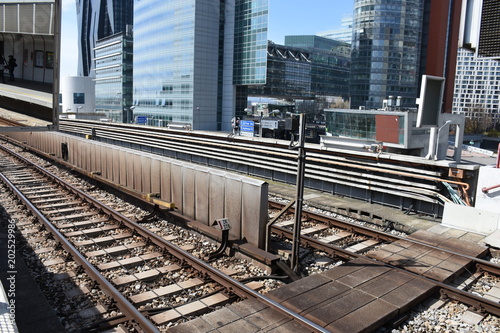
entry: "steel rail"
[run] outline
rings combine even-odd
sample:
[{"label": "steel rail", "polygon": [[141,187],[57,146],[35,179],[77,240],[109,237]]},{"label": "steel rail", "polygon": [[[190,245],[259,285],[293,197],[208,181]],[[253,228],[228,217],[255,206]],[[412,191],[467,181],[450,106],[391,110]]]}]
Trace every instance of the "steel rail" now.
[{"label": "steel rail", "polygon": [[[204,158],[211,158],[233,163],[237,161],[246,165],[285,173],[290,175],[294,175],[296,170],[295,161],[286,159],[279,159],[271,157],[263,158],[262,155],[250,155],[254,157],[249,157],[239,150],[246,151],[261,152],[265,155],[278,155],[282,157],[292,157],[296,155],[282,154],[260,149],[251,149],[238,146],[227,145],[218,143],[211,143],[208,145],[226,148],[232,148],[232,150],[217,151],[212,148],[208,148],[204,146],[205,150],[190,146],[182,145],[182,147],[175,143],[165,142],[165,138],[161,138],[150,140],[146,143],[144,140],[144,136],[138,137],[132,134],[115,132],[115,135],[107,134],[101,134],[101,137],[112,140],[119,140],[130,143],[164,149],[185,154],[187,153]],[[307,167],[306,176],[312,179],[321,180],[327,180],[337,179],[336,183],[343,183],[348,186],[354,186],[365,189],[413,198],[435,204],[441,204],[450,201],[434,189],[425,190],[425,184],[416,183],[414,186],[399,186],[400,193],[390,190],[395,187],[389,183],[402,184],[401,180],[388,178],[386,183],[372,180],[373,176],[365,175],[361,174],[360,178],[353,178],[349,175],[345,175],[353,172],[346,170],[328,170],[329,178],[325,179],[322,175],[326,171],[321,171],[319,165],[309,164]],[[282,164],[286,161],[290,161],[288,164]],[[354,163],[357,167],[365,168]],[[224,157],[230,153],[231,157]],[[208,149],[211,154],[206,154]],[[152,137],[149,133],[147,137]],[[200,142],[193,141],[195,144]],[[277,163],[281,166],[276,167]],[[346,163],[348,167],[351,164]],[[356,179],[359,181],[356,185]],[[155,146],[153,142],[157,143]],[[411,173],[405,173],[411,175]]]},{"label": "steel rail", "polygon": [[[255,291],[244,284],[237,281],[225,274],[210,265],[162,238],[118,212],[105,205],[48,171],[4,147],[0,146],[0,148],[9,152],[25,163],[27,163],[36,169],[41,173],[52,179],[60,185],[73,192],[84,200],[100,209],[106,214],[111,216],[153,243],[163,248],[176,257],[183,260],[197,270],[208,276],[214,281],[227,288],[229,291],[242,298],[253,298],[257,299],[268,306],[282,313],[289,318],[316,332],[328,332],[327,330],[294,312],[282,305]],[[70,249],[68,252],[78,251],[69,243]],[[58,238],[63,237],[52,225],[51,229],[54,229],[58,234]],[[87,261],[82,255],[76,252],[81,259]],[[100,273],[95,271],[96,274],[104,279]],[[49,221],[43,218],[44,224]],[[123,298],[119,292],[115,289],[118,294]],[[94,273],[95,267],[91,272]]]},{"label": "steel rail", "polygon": [[[134,128],[127,128],[126,132],[122,131],[124,126],[117,125],[112,127],[96,124],[91,127],[101,128],[105,133],[99,135],[104,138],[109,137],[110,139],[123,140],[123,134],[136,144],[149,145],[151,144],[144,141],[144,137],[153,138],[163,141],[167,139],[178,142],[184,142],[199,145],[217,146],[226,150],[224,154],[228,154],[230,150],[237,150],[254,154],[275,155],[281,158],[288,159],[296,159],[296,155],[286,153],[284,145],[273,144],[251,141],[247,141],[235,144],[234,141],[230,144],[221,141],[227,141],[227,137],[210,136],[205,134],[181,133],[172,134],[171,131],[155,129],[141,130]],[[444,182],[460,186],[464,189],[465,193],[469,192],[470,186],[468,183],[439,177],[422,174],[412,171],[391,170],[387,168],[376,166],[364,165],[359,162],[352,161],[346,162],[331,160],[326,157],[320,158],[307,156],[307,160],[316,163],[331,165],[337,165],[346,168],[352,168],[396,176],[435,182]],[[418,183],[415,188],[409,186],[404,190],[410,193],[416,192],[429,199],[423,200],[437,204],[432,198],[436,198],[441,202],[446,202],[445,197],[433,190],[429,192],[419,189]],[[313,170],[315,166],[310,164],[307,168],[308,170],[308,176],[318,177],[317,172]],[[197,150],[189,149],[194,155],[205,156],[206,151],[200,151],[198,147]],[[372,187],[366,188],[360,185],[358,187],[379,192],[384,192],[383,188]],[[173,146],[169,148],[174,151],[185,152],[177,147]],[[273,149],[267,148],[255,148],[258,146],[269,146]],[[248,159],[248,156],[244,155],[236,158]],[[111,138],[114,136],[106,133],[116,133],[116,138]],[[263,163],[262,159],[254,161],[256,163]],[[204,141],[200,142],[200,136]],[[234,158],[229,161],[235,162]],[[219,156],[216,158],[225,159]],[[93,124],[87,124],[88,127]],[[247,147],[251,145],[254,147]]]},{"label": "steel rail", "polygon": [[7,126],[22,127],[27,125],[22,123],[21,123],[17,121],[9,119],[4,117],[0,117],[0,124],[6,124]]},{"label": "steel rail", "polygon": [[0,172],[0,178],[23,203],[28,209],[38,220],[42,222],[45,227],[61,245],[67,252],[71,254],[72,258],[83,267],[85,271],[92,279],[98,283],[105,293],[114,299],[118,308],[128,317],[136,322],[146,332],[159,332],[159,330],[144,316],[103,276],[100,273],[50,222],[21,192],[17,187],[13,184]]},{"label": "steel rail", "polygon": [[[351,231],[363,234],[378,240],[391,241],[395,241],[402,240],[427,247],[431,249],[442,251],[454,255],[459,256],[473,262],[480,270],[491,273],[496,275],[500,275],[500,265],[493,263],[489,261],[450,250],[445,249],[422,242],[412,239],[391,234],[345,221],[333,218],[319,213],[303,210],[303,216],[309,218],[331,225],[332,225]],[[278,209],[282,208],[286,205],[275,201],[269,201],[269,205]],[[310,243],[317,243],[317,240],[303,235]],[[275,226],[271,228],[280,228],[276,230],[281,232],[283,228]],[[294,212],[294,207],[289,208],[290,212]]]},{"label": "steel rail", "polygon": [[[416,277],[433,283],[442,289],[441,294],[458,301],[462,302],[479,310],[482,310],[500,317],[500,303],[489,300],[448,285],[442,282],[436,281],[398,267],[372,259],[363,255],[346,250],[332,244],[326,243],[312,237],[301,235],[301,244],[305,247],[313,248],[328,253],[332,253],[337,256],[349,260],[355,258],[362,258],[385,266],[404,271]],[[418,241],[398,236],[392,235],[379,231],[360,226],[328,217],[323,215],[307,211],[303,211],[303,215],[318,220],[322,222],[331,221],[333,225],[368,235],[377,239],[388,240],[402,240],[427,247],[431,249],[438,250],[467,259],[475,264],[478,270],[496,275],[500,275],[500,265],[478,258],[470,256],[457,252],[441,248]],[[272,226],[271,231],[279,235],[284,236],[288,239],[293,239],[293,231],[277,226]],[[274,207],[283,207],[284,204],[273,202]],[[290,210],[293,210],[293,206]]]}]

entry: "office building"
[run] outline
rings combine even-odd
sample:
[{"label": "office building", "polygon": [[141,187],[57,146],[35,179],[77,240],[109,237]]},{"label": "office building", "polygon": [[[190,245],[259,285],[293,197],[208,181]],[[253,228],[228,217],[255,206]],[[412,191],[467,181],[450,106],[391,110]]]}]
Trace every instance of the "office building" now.
[{"label": "office building", "polygon": [[94,49],[95,55],[95,111],[106,116],[110,121],[128,123],[133,122],[131,106],[132,108],[133,66],[133,42],[130,30],[126,33],[120,33],[98,40]]},{"label": "office building", "polygon": [[79,43],[78,44],[79,49],[78,76],[94,76],[94,50],[97,40],[126,31],[128,25],[131,25],[133,20],[133,0],[76,0]]},{"label": "office building", "polygon": [[332,39],[345,42],[350,44],[352,43],[353,25],[353,17],[352,13],[348,14],[344,14],[341,19],[341,26],[327,31],[318,32],[317,35],[323,37]]},{"label": "office building", "polygon": [[170,1],[154,0],[135,0],[134,5],[134,73],[133,96],[134,116],[146,120],[147,125],[164,126],[168,123],[189,123],[193,129],[210,130],[230,130],[232,116],[244,114],[247,100],[247,85],[266,84],[267,50],[267,30],[268,8],[267,0],[241,0],[231,1],[191,0],[174,0]]},{"label": "office building", "polygon": [[461,113],[471,118],[490,117],[492,121],[496,120],[498,121],[500,105],[500,62],[494,59],[478,57],[477,54],[465,49],[460,49],[458,55],[457,68],[455,82],[455,92],[453,102],[453,113]]},{"label": "office building", "polygon": [[421,38],[423,11],[423,0],[380,0],[356,0],[354,6],[351,76],[350,90],[351,94],[351,107],[356,108],[376,109],[382,107],[383,101],[390,95],[403,96],[403,106],[414,105],[418,93]]},{"label": "office building", "polygon": [[265,85],[248,86],[248,95],[253,96],[260,96],[289,99],[312,100],[319,96],[341,97],[347,101],[349,93],[350,48],[347,43],[312,35],[303,35],[301,36],[285,36],[285,45],[280,45],[269,42],[267,61],[267,81]]},{"label": "office building", "polygon": [[376,109],[382,107],[384,99],[390,96],[402,96],[402,107],[415,107],[420,87],[421,78],[423,74],[446,77],[442,111],[450,114],[453,93],[461,9],[462,1],[441,0],[356,0],[354,10],[351,76],[351,107],[358,108]]}]

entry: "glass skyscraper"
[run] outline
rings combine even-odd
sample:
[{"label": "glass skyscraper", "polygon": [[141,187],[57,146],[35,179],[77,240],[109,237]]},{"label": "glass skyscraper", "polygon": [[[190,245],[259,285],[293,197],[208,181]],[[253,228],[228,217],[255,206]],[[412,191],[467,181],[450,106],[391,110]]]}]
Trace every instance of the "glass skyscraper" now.
[{"label": "glass skyscraper", "polygon": [[95,49],[95,112],[104,114],[114,122],[119,122],[130,123],[132,120],[130,107],[132,106],[132,81],[133,76],[132,63],[133,58],[132,54],[133,48],[132,35],[124,33],[120,33],[98,40]]},{"label": "glass skyscraper", "polygon": [[192,0],[134,0],[134,81],[133,92],[134,116],[146,117],[148,125],[164,126],[168,123],[190,123],[193,129],[204,130],[227,130],[231,127],[230,120],[236,114],[243,113],[246,106],[246,84],[264,84],[266,80],[267,40],[267,23],[268,11],[267,0],[238,0],[234,1]]},{"label": "glass skyscraper", "polygon": [[133,5],[133,0],[76,0],[78,22],[79,50],[78,76],[94,76],[94,50],[97,40],[122,32],[125,33],[128,25],[132,25]]},{"label": "glass skyscraper", "polygon": [[382,108],[383,100],[390,96],[402,96],[402,106],[415,106],[415,99],[418,94],[421,45],[424,0],[355,0],[354,9],[351,73],[350,81],[351,104],[352,108],[364,107],[368,109]]}]

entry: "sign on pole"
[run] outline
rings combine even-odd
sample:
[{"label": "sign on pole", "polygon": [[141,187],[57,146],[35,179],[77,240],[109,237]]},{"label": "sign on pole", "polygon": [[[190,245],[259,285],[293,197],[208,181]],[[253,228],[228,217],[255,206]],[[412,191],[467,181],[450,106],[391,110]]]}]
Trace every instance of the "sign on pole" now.
[{"label": "sign on pole", "polygon": [[242,136],[246,136],[253,137],[254,135],[254,128],[255,126],[254,121],[250,121],[242,120],[240,122],[240,135]]}]

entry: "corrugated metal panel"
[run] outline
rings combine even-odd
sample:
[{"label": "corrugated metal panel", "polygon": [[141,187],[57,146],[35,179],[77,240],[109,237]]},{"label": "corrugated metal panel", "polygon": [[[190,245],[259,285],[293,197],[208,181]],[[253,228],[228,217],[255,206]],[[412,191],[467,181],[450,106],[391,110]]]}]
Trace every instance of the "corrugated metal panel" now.
[{"label": "corrugated metal panel", "polygon": [[5,6],[5,31],[8,32],[17,32],[18,30],[18,20],[17,5],[13,5],[7,4]]},{"label": "corrugated metal panel", "polygon": [[54,17],[54,7],[52,3],[20,3],[16,4],[0,4],[0,32],[5,32],[29,34],[41,34],[48,35],[53,34]]},{"label": "corrugated metal panel", "polygon": [[51,4],[36,4],[35,25],[35,33],[40,34],[49,34],[54,30],[50,28],[53,24],[53,19],[51,20],[52,7]]},{"label": "corrugated metal panel", "polygon": [[20,19],[19,32],[24,33],[33,33],[33,4],[20,4],[19,7],[19,15]]}]

